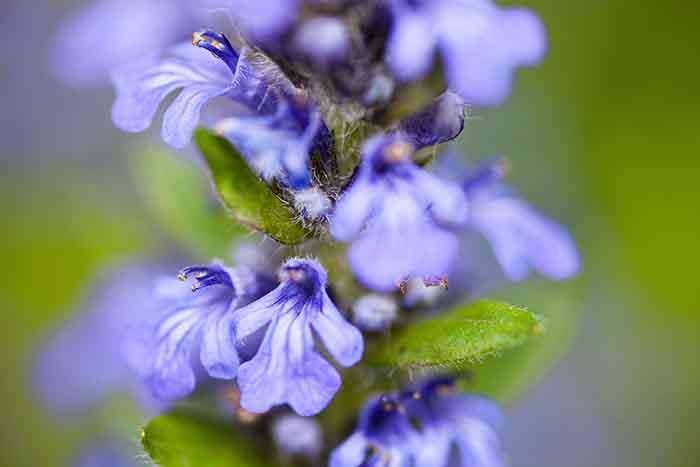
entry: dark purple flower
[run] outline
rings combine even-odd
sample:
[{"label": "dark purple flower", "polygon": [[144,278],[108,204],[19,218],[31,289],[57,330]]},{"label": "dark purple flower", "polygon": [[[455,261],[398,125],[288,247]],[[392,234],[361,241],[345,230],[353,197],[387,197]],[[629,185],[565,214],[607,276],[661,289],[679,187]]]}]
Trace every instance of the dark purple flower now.
[{"label": "dark purple flower", "polygon": [[542,59],[546,48],[546,38],[541,22],[532,12],[519,8],[499,8],[493,0],[389,0],[392,17],[392,24],[388,42],[386,60],[395,75],[402,81],[412,81],[422,77],[429,71],[437,49],[444,65],[448,86],[468,103],[481,106],[491,106],[501,104],[509,94],[514,71],[517,67],[534,65]]},{"label": "dark purple flower", "polygon": [[332,452],[329,465],[335,467],[387,466],[405,467],[447,467],[450,463],[450,454],[453,446],[457,446],[459,455],[459,467],[500,467],[504,465],[499,438],[495,430],[502,424],[502,413],[492,402],[484,398],[458,394],[451,379],[435,378],[400,393],[384,396],[370,400],[361,413],[357,429],[350,437]]},{"label": "dark purple flower", "polygon": [[463,192],[450,182],[443,181],[412,163],[413,146],[398,135],[378,135],[366,142],[362,150],[363,158],[357,177],[337,203],[330,226],[333,237],[341,241],[353,241],[348,255],[351,269],[362,284],[375,291],[391,291],[403,282],[415,277],[433,280],[443,278],[449,271],[458,249],[458,239],[449,229],[464,224],[467,218],[467,204]]},{"label": "dark purple flower", "polygon": [[411,425],[397,396],[393,395],[383,395],[369,400],[362,409],[356,430],[352,435],[332,451],[329,461],[329,467],[363,467],[367,466],[408,467],[412,465],[412,455],[420,441],[418,435]]},{"label": "dark purple flower", "polygon": [[[238,373],[239,359],[232,313],[236,308],[268,291],[271,281],[247,268],[226,268],[217,261],[207,266],[194,266],[183,269],[178,280],[165,278],[160,281],[152,299],[160,308],[149,324],[136,327],[131,331],[128,341],[132,365],[144,378],[153,394],[160,399],[172,400],[188,396],[195,387],[196,378],[193,363],[194,351],[199,350],[200,362],[210,377],[221,379],[234,379]],[[182,282],[189,278],[195,278],[191,287]]]},{"label": "dark purple flower", "polygon": [[425,108],[416,114],[401,121],[397,130],[407,141],[414,145],[416,150],[447,142],[457,137],[464,130],[465,106],[463,99],[453,92],[447,91],[438,97]]},{"label": "dark purple flower", "polygon": [[562,280],[574,276],[580,268],[580,260],[574,240],[563,227],[544,217],[523,201],[515,196],[511,192],[502,182],[505,171],[504,161],[495,161],[484,164],[472,171],[462,186],[470,203],[469,227],[480,233],[488,240],[501,267],[509,280],[518,281],[526,278],[531,269],[552,280]]},{"label": "dark purple flower", "polygon": [[337,372],[314,348],[314,330],[330,354],[341,366],[348,367],[358,362],[363,354],[363,341],[361,333],[346,320],[333,303],[326,292],[327,274],[320,264],[310,259],[293,258],[286,261],[280,271],[281,283],[276,289],[259,299],[236,311],[234,317],[237,337],[242,345],[261,328],[267,327],[262,343],[255,356],[249,361],[242,364],[238,373],[238,384],[241,391],[241,404],[244,409],[256,413],[265,412],[274,406],[287,403],[297,414],[306,416],[318,413],[328,404],[340,386],[341,380]]}]

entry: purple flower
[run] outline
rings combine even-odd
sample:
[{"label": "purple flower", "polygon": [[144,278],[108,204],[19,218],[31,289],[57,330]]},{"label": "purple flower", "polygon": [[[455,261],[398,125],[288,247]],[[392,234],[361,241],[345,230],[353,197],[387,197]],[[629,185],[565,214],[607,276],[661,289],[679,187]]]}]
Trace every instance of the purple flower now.
[{"label": "purple flower", "polygon": [[278,450],[283,454],[289,456],[301,456],[313,459],[318,457],[323,447],[323,438],[321,428],[318,422],[310,417],[303,417],[292,414],[286,414],[278,418],[273,422],[272,429],[272,435]]},{"label": "purple flower", "polygon": [[442,278],[448,273],[458,249],[458,239],[448,228],[465,224],[467,217],[467,204],[463,192],[453,183],[442,181],[412,163],[413,147],[398,135],[378,135],[366,142],[363,149],[363,160],[355,180],[337,203],[330,226],[333,237],[341,241],[353,241],[348,254],[351,269],[362,284],[375,291],[391,291],[400,284],[414,277],[435,280]]},{"label": "purple flower", "polygon": [[337,372],[314,348],[313,329],[330,354],[341,366],[348,367],[358,362],[363,353],[363,341],[361,333],[346,320],[333,303],[325,290],[327,278],[325,270],[318,262],[308,259],[293,258],[286,261],[280,271],[281,283],[276,289],[254,302],[236,311],[234,317],[237,336],[241,344],[267,325],[262,343],[255,356],[249,361],[241,365],[238,376],[242,407],[250,412],[261,413],[276,405],[287,403],[297,414],[306,416],[318,413],[329,403],[341,384],[340,377]]},{"label": "purple flower", "polygon": [[356,431],[346,440],[332,451],[329,461],[329,467],[357,467],[372,466],[405,467],[411,466],[412,454],[419,442],[418,433],[414,430],[405,414],[401,403],[396,395],[383,395],[369,400],[361,411]]},{"label": "purple flower", "polygon": [[453,445],[457,446],[459,454],[459,465],[463,467],[502,467],[504,463],[499,440],[496,430],[502,423],[502,415],[499,409],[487,399],[457,394],[451,379],[435,378],[406,391],[370,400],[362,411],[356,432],[333,451],[330,460],[330,467],[357,467],[369,465],[428,467],[447,467],[450,463],[450,453]]},{"label": "purple flower", "polygon": [[310,183],[308,164],[309,155],[322,128],[325,136],[327,131],[321,119],[320,112],[309,102],[298,102],[293,104],[282,100],[273,114],[257,117],[233,117],[222,120],[216,125],[216,131],[229,139],[244,156],[248,162],[260,177],[269,182],[273,179],[281,179],[292,188],[298,190],[308,187]]},{"label": "purple flower", "polygon": [[78,314],[54,334],[48,342],[41,348],[33,374],[33,386],[42,404],[57,414],[68,416],[78,415],[92,408],[114,394],[123,391],[131,391],[145,409],[158,410],[161,406],[150,399],[137,374],[129,366],[123,350],[123,338],[129,327],[143,320],[153,310],[151,296],[153,277],[162,270],[155,265],[131,264],[119,267],[102,276],[93,286],[94,290]]},{"label": "purple flower", "polygon": [[205,5],[227,11],[235,26],[239,29],[258,46],[275,48],[279,46],[280,38],[294,27],[299,15],[300,4],[304,0],[205,0]]},{"label": "purple flower", "polygon": [[202,109],[207,102],[216,97],[223,97],[236,104],[240,110],[235,116],[221,121],[216,128],[238,146],[253,166],[259,169],[265,178],[282,177],[295,189],[309,184],[308,165],[309,153],[314,145],[324,146],[330,137],[313,102],[287,80],[276,65],[260,54],[245,46],[239,54],[224,35],[208,31],[194,33],[192,41],[197,47],[208,50],[211,54],[184,44],[171,49],[167,58],[152,57],[120,69],[113,77],[117,92],[112,114],[115,125],[126,132],[141,132],[150,126],[161,102],[170,94],[179,90],[178,95],[164,114],[162,136],[171,147],[182,148],[188,144],[199,121]]},{"label": "purple flower", "polygon": [[447,142],[457,137],[464,130],[465,104],[461,97],[453,92],[447,91],[438,97],[424,109],[416,114],[401,121],[397,130],[407,141],[414,145],[416,150]]},{"label": "purple flower", "polygon": [[501,181],[506,172],[503,160],[484,164],[471,172],[463,186],[470,204],[469,227],[477,231],[487,239],[491,246],[498,262],[509,280],[518,281],[526,278],[531,269],[552,280],[563,280],[574,276],[580,268],[580,259],[573,239],[564,228],[541,215],[523,201],[512,195]]},{"label": "purple flower", "polygon": [[52,52],[52,67],[55,74],[69,85],[92,85],[107,84],[110,73],[116,68],[141,57],[144,51],[144,36],[147,36],[147,48],[152,51],[161,52],[168,47],[185,39],[196,27],[204,12],[198,11],[187,2],[176,0],[96,0],[85,8],[78,11],[64,22],[58,32]]},{"label": "purple flower", "polygon": [[483,106],[491,106],[501,104],[509,94],[514,71],[517,67],[534,65],[542,59],[546,48],[546,39],[542,24],[536,16],[528,10],[517,8],[499,8],[493,0],[389,0],[392,16],[392,23],[387,48],[386,60],[397,78],[403,81],[410,81],[420,78],[430,71],[436,48],[444,64],[448,85],[468,103]]},{"label": "purple flower", "polygon": [[[157,288],[154,299],[162,308],[149,325],[135,328],[129,337],[131,363],[145,379],[154,396],[164,400],[172,400],[184,397],[191,393],[195,386],[195,373],[192,358],[195,350],[199,350],[200,362],[210,377],[221,379],[234,379],[238,373],[239,359],[233,322],[233,310],[250,300],[258,297],[269,290],[270,281],[247,268],[226,268],[217,261],[207,266],[194,266],[183,269],[179,276],[179,281],[172,279],[162,279]],[[194,276],[193,286],[189,287],[181,282]]]},{"label": "purple flower", "polygon": [[327,16],[319,16],[307,20],[301,24],[294,34],[292,45],[293,55],[302,59],[318,70],[330,70],[334,67],[347,61],[351,45],[350,33],[341,19]]}]

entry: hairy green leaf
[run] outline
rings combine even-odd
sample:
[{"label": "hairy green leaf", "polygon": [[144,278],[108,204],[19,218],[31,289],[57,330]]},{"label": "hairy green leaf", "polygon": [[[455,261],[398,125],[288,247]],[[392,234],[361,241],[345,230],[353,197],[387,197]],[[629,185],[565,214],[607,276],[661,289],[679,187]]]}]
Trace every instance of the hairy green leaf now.
[{"label": "hairy green leaf", "polygon": [[216,135],[205,129],[199,128],[195,134],[195,140],[211,172],[217,190],[223,202],[232,212],[235,218],[240,222],[264,233],[283,244],[297,244],[305,240],[310,234],[294,217],[293,212],[271,191],[269,187],[256,176],[242,156],[226,139]]},{"label": "hairy green leaf", "polygon": [[539,380],[566,352],[576,332],[577,316],[581,301],[582,291],[575,282],[565,283],[552,283],[544,280],[527,282],[504,289],[498,294],[498,298],[519,303],[525,303],[537,309],[545,318],[547,331],[541,338],[531,340],[516,351],[505,353],[501,358],[489,359],[469,367],[470,377],[462,381],[460,386],[466,391],[484,394],[503,403],[509,403],[513,401]]},{"label": "hairy green leaf", "polygon": [[463,371],[471,365],[488,357],[522,345],[532,337],[541,334],[545,328],[540,318],[526,309],[493,301],[481,301],[457,307],[431,319],[415,323],[403,329],[397,334],[382,342],[369,354],[367,361],[375,366],[396,367],[407,370],[431,368],[440,368],[451,371]]},{"label": "hairy green leaf", "polygon": [[229,424],[215,418],[177,411],[159,416],[149,422],[141,433],[141,442],[146,452],[157,465],[164,467],[188,467],[195,466],[218,467],[270,467],[276,465],[268,450],[257,444],[254,439],[236,431],[233,424]]}]

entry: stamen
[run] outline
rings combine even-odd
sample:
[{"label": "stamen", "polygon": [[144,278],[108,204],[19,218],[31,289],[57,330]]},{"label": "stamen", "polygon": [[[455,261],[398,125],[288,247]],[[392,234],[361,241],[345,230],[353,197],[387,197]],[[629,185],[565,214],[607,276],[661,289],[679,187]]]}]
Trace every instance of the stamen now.
[{"label": "stamen", "polygon": [[411,157],[414,151],[414,147],[412,144],[405,141],[396,141],[385,147],[383,151],[384,161],[391,164],[405,162],[411,159]]},{"label": "stamen", "polygon": [[237,67],[239,55],[224,34],[214,32],[210,30],[203,30],[192,33],[192,44],[197,47],[204,48],[223,61],[234,74]]},{"label": "stamen", "polygon": [[197,291],[204,288],[215,285],[224,285],[233,288],[233,284],[228,274],[224,271],[219,269],[203,266],[190,266],[181,270],[177,277],[180,281],[185,281],[191,277],[194,279],[191,288],[193,292]]}]

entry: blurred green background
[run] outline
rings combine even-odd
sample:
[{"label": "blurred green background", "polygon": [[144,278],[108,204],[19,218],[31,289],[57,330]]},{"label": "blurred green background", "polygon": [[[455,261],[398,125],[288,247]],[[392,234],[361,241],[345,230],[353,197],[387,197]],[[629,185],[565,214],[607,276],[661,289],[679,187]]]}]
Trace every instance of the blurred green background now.
[{"label": "blurred green background", "polygon": [[[571,349],[564,359],[510,409],[506,442],[514,467],[669,466],[700,466],[700,291],[696,272],[700,263],[700,189],[696,175],[700,165],[700,58],[700,3],[688,1],[583,1],[525,0],[511,3],[529,6],[541,15],[550,33],[550,54],[542,67],[520,73],[512,100],[505,107],[489,111],[475,110],[460,143],[465,152],[476,157],[499,153],[510,158],[513,166],[512,182],[525,197],[571,228],[583,252],[585,294],[581,297],[579,326]],[[5,318],[0,331],[0,399],[4,405],[0,432],[0,466],[59,466],[75,452],[85,429],[64,427],[36,407],[28,388],[28,370],[36,345],[79,304],[83,284],[100,266],[127,256],[153,256],[168,250],[174,241],[159,228],[141,199],[139,187],[130,170],[130,141],[111,129],[109,119],[110,91],[67,90],[47,76],[44,50],[62,13],[79,2],[9,2],[7,24],[22,26],[23,35],[4,30],[0,72],[2,103],[2,163],[0,211],[2,225],[0,298]]]}]

